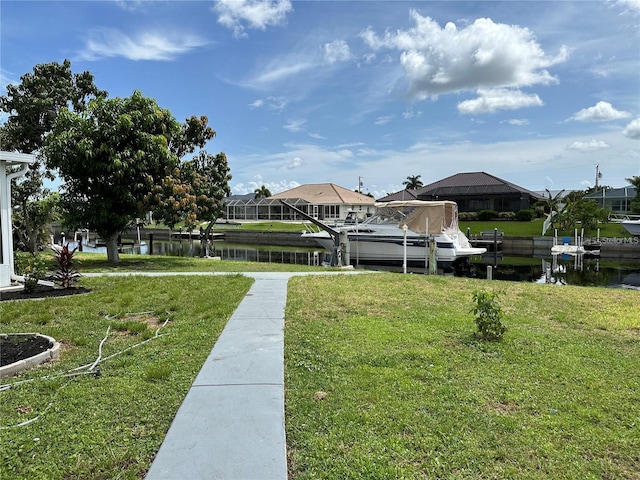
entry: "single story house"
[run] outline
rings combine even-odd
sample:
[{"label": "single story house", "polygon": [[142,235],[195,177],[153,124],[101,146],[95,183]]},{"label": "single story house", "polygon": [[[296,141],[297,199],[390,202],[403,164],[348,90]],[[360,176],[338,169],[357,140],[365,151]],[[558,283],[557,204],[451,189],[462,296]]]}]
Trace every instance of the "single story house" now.
[{"label": "single story house", "polygon": [[520,210],[532,208],[535,203],[545,198],[544,196],[484,172],[457,173],[456,174],[422,187],[416,191],[417,200],[450,200],[456,202],[460,212],[478,212],[484,210],[492,210],[498,212],[516,212]]},{"label": "single story house", "polygon": [[631,212],[631,202],[637,195],[636,187],[630,186],[620,188],[604,189],[590,194],[583,197],[584,200],[595,200],[601,208],[605,208],[616,214],[627,214]]},{"label": "single story house", "polygon": [[229,197],[225,203],[226,215],[227,220],[236,220],[285,221],[290,220],[300,221],[304,219],[298,214],[285,206],[280,202],[283,200],[309,215],[319,220],[343,221],[349,212],[354,212],[362,218],[373,214],[375,210],[375,198],[329,183],[304,185],[264,198],[255,199],[244,196]]}]

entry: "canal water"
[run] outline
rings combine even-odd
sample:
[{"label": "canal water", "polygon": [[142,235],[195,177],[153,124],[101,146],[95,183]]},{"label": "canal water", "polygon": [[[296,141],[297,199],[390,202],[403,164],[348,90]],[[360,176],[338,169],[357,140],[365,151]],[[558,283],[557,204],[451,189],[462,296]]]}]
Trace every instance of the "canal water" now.
[{"label": "canal water", "polygon": [[[473,257],[469,270],[450,274],[479,278],[486,278],[490,274],[493,279],[559,285],[576,285],[634,289],[640,291],[640,259],[627,261],[602,260],[597,257],[561,255],[550,255],[538,258],[526,257],[497,257],[492,253],[487,253],[484,257]],[[223,260],[247,261],[286,264],[309,265],[328,265],[331,261],[331,254],[322,249],[313,249],[297,247],[267,246],[234,244],[215,240],[209,247],[208,256],[219,257]],[[203,248],[199,240],[153,241],[153,255],[204,257]],[[122,253],[149,255],[149,246],[144,242],[142,245],[123,247]],[[361,268],[402,272],[402,267],[374,266],[367,265]],[[91,248],[84,246],[84,251],[106,253],[106,247]],[[408,271],[415,274],[425,274],[425,268],[409,268]]]}]

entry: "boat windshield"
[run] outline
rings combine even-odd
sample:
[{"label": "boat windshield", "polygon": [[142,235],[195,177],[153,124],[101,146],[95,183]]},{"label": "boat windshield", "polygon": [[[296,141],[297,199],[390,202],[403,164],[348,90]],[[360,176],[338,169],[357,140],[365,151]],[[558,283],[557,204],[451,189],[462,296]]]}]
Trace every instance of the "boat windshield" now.
[{"label": "boat windshield", "polygon": [[397,225],[407,217],[408,212],[406,213],[394,208],[378,208],[377,213],[374,215],[366,219],[362,224],[374,225],[378,225],[389,224]]}]

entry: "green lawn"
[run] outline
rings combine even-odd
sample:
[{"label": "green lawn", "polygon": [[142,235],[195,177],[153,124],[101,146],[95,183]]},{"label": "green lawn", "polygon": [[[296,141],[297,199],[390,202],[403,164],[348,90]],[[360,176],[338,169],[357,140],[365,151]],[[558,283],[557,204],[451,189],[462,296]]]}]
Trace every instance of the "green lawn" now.
[{"label": "green lawn", "polygon": [[[377,273],[357,276],[293,278],[290,283],[285,332],[286,422],[291,479],[405,478],[632,479],[640,478],[640,323],[637,291],[483,281],[470,279]],[[16,386],[0,393],[0,479],[92,479],[143,478],[183,398],[225,324],[253,282],[248,278],[232,274],[213,277],[121,277],[83,278],[81,284],[93,290],[87,295],[34,301],[0,302],[0,330],[5,333],[35,331],[52,336],[63,343],[60,359],[22,373],[20,377],[1,381]],[[498,290],[508,329],[501,343],[484,343],[473,338],[472,293],[478,289]],[[126,260],[121,270],[201,270],[203,265],[218,269],[227,262],[200,263],[201,259],[149,257]],[[95,362],[104,337],[103,358],[124,352],[99,364],[100,375],[61,376],[75,368]],[[84,269],[106,269],[98,260],[81,254]],[[237,262],[254,271],[258,264]]]},{"label": "green lawn", "polygon": [[[585,287],[567,287],[410,275],[381,274],[340,279],[315,277],[298,278],[291,280],[286,315],[286,426],[292,479],[385,479],[394,478],[507,479],[640,479],[640,317],[638,313],[639,292]],[[472,292],[478,288],[503,292],[499,301],[506,314],[507,331],[501,343],[486,343],[473,338]]]},{"label": "green lawn", "polygon": [[121,263],[113,264],[108,262],[105,254],[77,252],[74,257],[77,261],[78,267],[81,272],[143,271],[178,271],[229,272],[264,271],[316,271],[322,267],[289,264],[220,260],[200,258],[171,256],[120,254]]},{"label": "green lawn", "polygon": [[[92,290],[90,294],[36,301],[0,302],[0,329],[3,333],[38,332],[49,335],[62,343],[62,352],[58,360],[25,371],[17,378],[1,380],[4,385],[34,379],[0,393],[0,476],[1,480],[143,478],[189,388],[230,316],[251,285],[251,278],[233,275],[216,277],[160,277],[84,278],[81,283]],[[93,363],[98,357],[100,343],[106,337],[102,351],[103,359],[117,352],[125,352],[99,364],[100,376],[61,377],[77,367]],[[130,350],[126,349],[153,337],[165,320],[169,320],[159,333],[163,335]],[[36,418],[24,427],[19,424]]]},{"label": "green lawn", "polygon": [[262,232],[295,232],[299,233],[308,228],[302,222],[283,222],[273,221],[271,222],[245,222],[238,225],[234,225],[216,224],[214,231],[223,231],[228,229],[253,231]]},{"label": "green lawn", "polygon": [[[537,219],[528,222],[506,221],[463,221],[459,222],[461,231],[466,234],[469,228],[471,235],[478,235],[485,231],[492,231],[496,228],[507,236],[516,236],[529,237],[540,236],[542,232],[543,219]],[[599,225],[601,237],[629,237],[631,236],[619,223],[606,223]],[[558,231],[558,236],[573,236],[575,232],[574,228]],[[596,230],[585,231],[585,236],[596,236],[597,232]],[[546,233],[546,236],[554,236],[554,230],[550,228]],[[577,234],[581,233],[579,226]]]}]

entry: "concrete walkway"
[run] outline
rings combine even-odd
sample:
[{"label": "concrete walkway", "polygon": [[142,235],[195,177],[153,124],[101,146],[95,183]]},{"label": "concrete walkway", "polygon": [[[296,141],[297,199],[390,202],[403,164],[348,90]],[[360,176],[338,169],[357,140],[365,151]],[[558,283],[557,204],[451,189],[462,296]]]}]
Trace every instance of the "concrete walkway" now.
[{"label": "concrete walkway", "polygon": [[[284,314],[287,294],[287,284],[290,277],[309,273],[242,273],[255,278],[255,282],[228,322],[184,400],[146,477],[147,480],[169,479],[174,480],[220,479],[231,480],[286,480],[287,474],[286,443],[284,421]],[[352,271],[324,273],[357,273]]]}]

